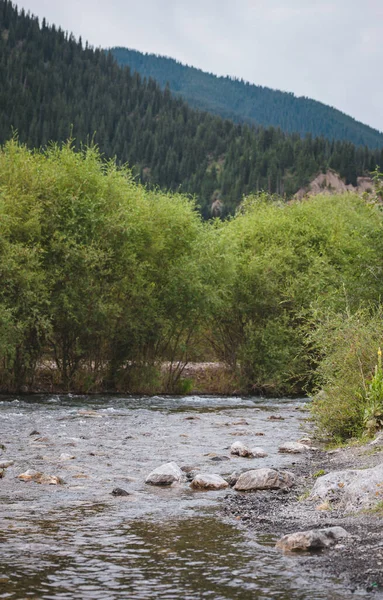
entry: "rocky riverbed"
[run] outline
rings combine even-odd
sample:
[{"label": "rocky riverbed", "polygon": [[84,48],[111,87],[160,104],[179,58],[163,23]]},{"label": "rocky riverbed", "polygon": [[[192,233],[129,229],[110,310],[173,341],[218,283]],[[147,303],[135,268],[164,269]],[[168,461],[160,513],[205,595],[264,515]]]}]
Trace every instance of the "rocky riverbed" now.
[{"label": "rocky riverbed", "polygon": [[[47,600],[80,597],[91,600],[132,598],[195,599],[204,597],[216,600],[266,598],[277,600],[343,600],[351,597],[376,597],[381,593],[381,521],[372,510],[381,495],[380,466],[383,456],[381,443],[326,454],[307,437],[306,399],[266,401],[260,398],[208,397],[94,397],[68,396],[12,397],[0,399],[0,541],[2,548],[0,567],[0,598],[15,600],[26,597]],[[285,534],[314,529],[298,542],[325,548],[320,552],[289,553],[275,545]],[[349,472],[328,480],[330,472],[359,467],[367,478],[370,488]],[[315,485],[317,497],[308,497]],[[353,500],[353,488],[362,489]]]},{"label": "rocky riverbed", "polygon": [[335,527],[342,527],[349,534],[322,551],[304,552],[300,555],[300,566],[305,571],[319,570],[342,578],[351,593],[363,590],[376,597],[383,597],[383,436],[378,436],[372,443],[329,451],[318,450],[306,453],[304,461],[289,465],[288,469],[295,474],[295,486],[288,488],[264,492],[230,495],[226,496],[222,514],[238,521],[248,532],[259,540],[273,543],[283,536],[297,532]]}]

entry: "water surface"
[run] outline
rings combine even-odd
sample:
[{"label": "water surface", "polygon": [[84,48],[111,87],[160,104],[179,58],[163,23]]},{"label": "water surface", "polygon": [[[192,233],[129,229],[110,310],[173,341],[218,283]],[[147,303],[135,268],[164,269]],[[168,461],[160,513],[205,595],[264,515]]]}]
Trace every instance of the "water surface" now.
[{"label": "water surface", "polygon": [[[217,513],[222,497],[234,491],[193,492],[187,483],[166,489],[144,485],[146,474],[162,463],[174,460],[181,466],[193,466],[205,472],[226,475],[237,469],[265,466],[283,467],[298,459],[277,453],[280,442],[300,439],[304,433],[305,413],[301,411],[304,401],[265,401],[258,398],[206,398],[197,396],[181,398],[90,397],[68,396],[3,397],[0,403],[0,443],[6,446],[0,458],[16,461],[0,482],[0,598],[17,599],[144,599],[251,598],[300,599],[349,598],[349,593],[343,590],[341,583],[302,569],[299,557],[284,557],[271,546],[246,534],[233,524],[219,519]],[[236,440],[264,448],[270,455],[264,459],[248,459],[230,456],[229,447]],[[17,476],[29,468],[61,477],[65,485],[49,486],[17,480]],[[131,495],[116,498],[110,493],[116,486],[127,490]],[[281,415],[284,420],[272,421],[269,416]],[[76,457],[69,460],[60,458],[63,453]],[[228,460],[215,461],[217,455]]]}]

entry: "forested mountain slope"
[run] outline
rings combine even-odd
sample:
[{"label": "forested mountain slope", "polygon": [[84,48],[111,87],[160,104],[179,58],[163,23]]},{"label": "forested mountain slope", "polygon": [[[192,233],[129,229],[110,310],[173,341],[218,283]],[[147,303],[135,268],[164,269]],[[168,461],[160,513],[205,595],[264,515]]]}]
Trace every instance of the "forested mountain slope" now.
[{"label": "forested mountain slope", "polygon": [[356,177],[374,169],[377,163],[383,168],[383,151],[354,146],[351,142],[331,142],[323,138],[301,137],[297,134],[289,135],[276,128],[259,128],[238,124],[189,107],[183,99],[173,97],[168,89],[162,90],[153,79],[143,79],[127,67],[119,67],[112,55],[89,47],[60,29],[21,12],[9,0],[0,0],[0,143],[4,143],[17,130],[20,141],[31,147],[45,146],[50,140],[61,141],[72,135],[78,145],[94,138],[105,158],[116,156],[119,163],[128,162],[143,182],[166,189],[179,190],[196,195],[204,215],[209,217],[214,200],[223,202],[223,214],[233,211],[246,193],[262,189],[290,196],[320,171],[329,167],[335,170],[350,183],[355,183]]},{"label": "forested mountain slope", "polygon": [[256,125],[279,127],[285,132],[298,133],[303,136],[310,132],[313,136],[322,136],[332,139],[349,141],[357,145],[366,145],[373,148],[383,146],[383,133],[357,121],[344,113],[320,102],[304,97],[298,97],[291,93],[272,89],[229,77],[219,77],[196,68],[184,65],[174,59],[120,47],[110,49],[120,65],[127,65],[134,71],[139,72],[142,77],[152,77],[164,88],[167,83],[173,93],[181,95],[190,105],[239,122],[245,122]]}]

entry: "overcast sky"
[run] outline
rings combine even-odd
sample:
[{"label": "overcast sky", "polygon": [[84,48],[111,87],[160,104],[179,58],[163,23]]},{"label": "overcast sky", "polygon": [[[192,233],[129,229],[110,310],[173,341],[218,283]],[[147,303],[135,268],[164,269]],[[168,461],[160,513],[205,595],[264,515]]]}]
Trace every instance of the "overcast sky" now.
[{"label": "overcast sky", "polygon": [[316,99],[339,109],[359,120],[383,131],[383,0],[215,0],[19,0],[16,4],[78,36],[95,46],[122,46],[172,57],[182,62],[216,74],[236,76],[257,84],[283,90]]}]

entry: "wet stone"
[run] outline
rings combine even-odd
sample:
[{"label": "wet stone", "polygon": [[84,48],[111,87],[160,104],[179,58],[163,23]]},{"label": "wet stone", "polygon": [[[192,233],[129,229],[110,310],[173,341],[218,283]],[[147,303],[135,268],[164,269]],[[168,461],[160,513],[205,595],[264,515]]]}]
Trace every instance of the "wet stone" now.
[{"label": "wet stone", "polygon": [[28,469],[27,471],[19,475],[18,478],[19,479],[26,482],[31,481],[35,482],[35,483],[51,485],[55,485],[64,484],[61,478],[57,476],[48,475],[37,471],[33,469]]},{"label": "wet stone", "polygon": [[276,543],[276,547],[286,552],[318,550],[332,546],[338,542],[338,540],[346,538],[350,535],[346,530],[341,527],[336,526],[327,528],[296,532],[292,534],[285,535]]},{"label": "wet stone", "polygon": [[250,470],[240,475],[234,487],[235,491],[250,491],[270,489],[282,489],[291,487],[294,483],[295,478],[293,474],[287,471],[279,471],[268,468],[262,468],[260,469]]},{"label": "wet stone", "polygon": [[252,454],[251,449],[246,446],[241,442],[239,441],[235,441],[232,445],[230,449],[231,454],[243,457],[252,457]]},{"label": "wet stone", "polygon": [[228,487],[229,485],[225,479],[220,476],[216,474],[211,474],[201,473],[196,476],[191,483],[190,487],[193,489],[208,490],[215,490],[224,489]]},{"label": "wet stone", "polygon": [[305,452],[311,448],[307,445],[299,442],[285,442],[279,447],[278,452],[280,453],[284,453],[297,454]]},{"label": "wet stone", "polygon": [[117,497],[122,496],[128,496],[131,494],[124,489],[116,487],[118,488],[114,488],[111,493],[112,495]]},{"label": "wet stone", "polygon": [[198,471],[199,469],[197,467],[189,465],[185,465],[181,467],[180,467],[182,472],[186,474],[190,473],[191,472]]},{"label": "wet stone", "polygon": [[252,456],[255,458],[264,458],[268,456],[268,455],[265,451],[265,450],[259,447],[256,447],[251,449]]},{"label": "wet stone", "polygon": [[266,452],[261,448],[257,447],[253,448],[248,448],[250,447],[246,446],[241,442],[237,441],[232,444],[230,450],[231,454],[249,458],[262,458],[268,456]]},{"label": "wet stone", "polygon": [[174,462],[169,462],[154,469],[147,477],[145,481],[146,484],[161,486],[169,486],[173,484],[182,480],[184,476],[183,472],[178,465]]}]

